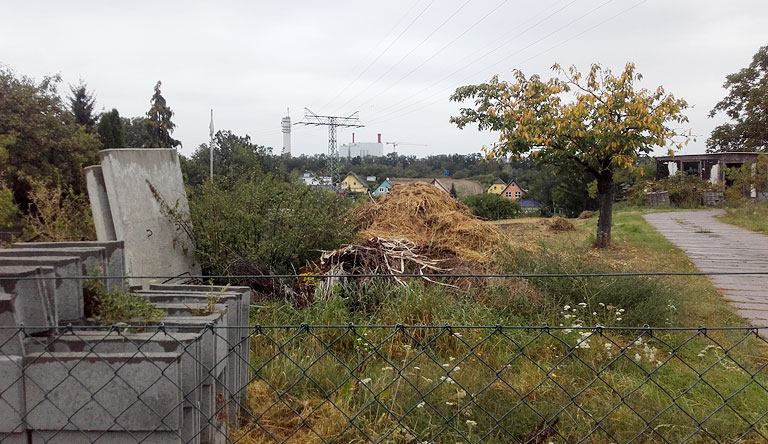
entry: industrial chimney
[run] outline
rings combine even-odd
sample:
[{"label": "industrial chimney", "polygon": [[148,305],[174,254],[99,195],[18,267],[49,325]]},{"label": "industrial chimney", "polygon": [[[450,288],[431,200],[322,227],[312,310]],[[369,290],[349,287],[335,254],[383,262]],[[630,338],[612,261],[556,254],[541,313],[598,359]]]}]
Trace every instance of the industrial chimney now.
[{"label": "industrial chimney", "polygon": [[287,114],[281,121],[281,125],[283,136],[283,142],[282,155],[289,157],[291,156],[291,121],[288,109]]}]

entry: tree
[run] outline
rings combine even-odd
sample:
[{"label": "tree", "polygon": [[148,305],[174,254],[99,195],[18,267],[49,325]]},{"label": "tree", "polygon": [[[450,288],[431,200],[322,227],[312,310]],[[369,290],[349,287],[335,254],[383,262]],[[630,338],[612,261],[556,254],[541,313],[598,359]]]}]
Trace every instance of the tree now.
[{"label": "tree", "polygon": [[456,185],[452,183],[450,191],[450,193],[449,193],[452,198],[457,198],[457,192],[455,186]]},{"label": "tree", "polygon": [[133,117],[131,118],[121,117],[122,126],[125,139],[125,147],[138,148],[146,146],[147,140],[147,129],[145,123],[146,117]]},{"label": "tree", "polygon": [[121,118],[117,109],[112,109],[111,111],[102,115],[97,126],[97,133],[105,149],[106,148],[122,148],[126,147],[123,125]]},{"label": "tree", "polygon": [[69,95],[70,110],[78,124],[84,126],[87,133],[93,133],[94,131],[97,119],[93,112],[95,101],[93,94],[88,92],[86,85],[81,79],[79,85],[70,85],[70,97]]},{"label": "tree", "polygon": [[491,130],[500,132],[498,143],[483,148],[488,157],[503,157],[511,154],[515,159],[527,154],[539,163],[553,165],[555,174],[570,175],[586,173],[596,180],[600,205],[596,246],[602,248],[609,247],[611,235],[614,175],[618,169],[633,169],[639,154],[651,152],[653,146],[665,146],[681,134],[667,124],[687,122],[687,118],[680,112],[688,106],[685,101],[676,98],[659,87],[654,91],[635,89],[635,82],[643,78],[629,62],[622,73],[617,75],[595,63],[585,77],[573,67],[566,70],[557,65],[552,68],[565,79],[554,78],[544,81],[536,74],[528,78],[519,70],[514,71],[512,83],[500,81],[496,75],[489,83],[459,87],[450,99],[458,102],[474,98],[476,108],[462,108],[459,115],[450,120],[461,129],[475,122],[480,130]]},{"label": "tree", "polygon": [[768,151],[768,46],[762,46],[754,56],[749,66],[727,76],[723,87],[729,91],[726,97],[722,100],[710,111],[709,116],[713,117],[720,112],[724,112],[734,122],[721,124],[715,128],[707,141],[707,152],[745,151]]},{"label": "tree", "polygon": [[174,114],[170,107],[168,107],[165,99],[161,93],[161,83],[159,80],[154,87],[154,93],[151,99],[151,107],[144,122],[147,133],[147,139],[144,147],[161,148],[173,148],[181,145],[181,142],[172,138],[171,135],[176,125],[171,120]]},{"label": "tree", "polygon": [[62,79],[58,76],[48,76],[37,82],[27,76],[18,76],[10,68],[0,68],[0,152],[0,170],[6,183],[13,192],[15,201],[23,211],[29,210],[28,194],[31,188],[31,178],[51,183],[60,183],[63,189],[71,189],[74,194],[81,194],[84,190],[83,167],[97,162],[100,143],[96,135],[86,133],[84,126],[78,124],[63,103],[56,87]]}]

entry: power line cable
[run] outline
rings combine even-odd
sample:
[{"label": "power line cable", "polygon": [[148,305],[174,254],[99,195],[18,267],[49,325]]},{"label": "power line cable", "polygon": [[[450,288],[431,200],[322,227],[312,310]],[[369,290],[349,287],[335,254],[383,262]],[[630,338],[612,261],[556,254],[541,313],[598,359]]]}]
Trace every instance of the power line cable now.
[{"label": "power line cable", "polygon": [[474,23],[468,27],[460,34],[433,54],[403,76],[397,80],[388,87],[371,98],[367,102],[371,102],[385,93],[411,75],[441,53],[482,22],[510,0],[502,0],[500,3]]},{"label": "power line cable", "polygon": [[[638,7],[648,0],[642,0],[642,1],[613,15],[582,31],[518,63],[517,67],[552,50],[596,28],[609,21]],[[507,60],[517,54],[551,36],[556,32],[569,26],[587,15],[585,14],[555,31],[532,43],[499,61],[488,67],[465,78],[457,83],[462,83],[483,72]],[[412,104],[401,109],[390,112],[381,116],[377,119],[371,119],[370,122],[382,123],[391,120],[395,114],[398,114]],[[436,100],[400,115],[401,116],[407,115],[433,105],[444,99],[440,98]],[[452,88],[441,91],[428,97],[427,100],[436,96],[441,96]],[[591,13],[613,0],[610,0],[589,12]],[[424,100],[418,101],[423,102]]]},{"label": "power line cable", "polygon": [[[452,72],[433,83],[428,88],[435,86],[452,77],[502,48],[506,46],[536,27],[543,23],[579,0],[572,0],[551,13],[544,17],[495,47],[480,56],[475,58],[460,68]],[[380,113],[396,107],[412,98],[413,97],[406,97],[400,101],[386,107],[385,107],[378,111]]]},{"label": "power line cable", "polygon": [[[431,0],[398,35],[392,42],[367,65],[365,69],[364,69],[338,93],[327,103],[322,107],[325,108],[332,103],[352,86],[364,74],[385,54],[389,51],[392,47],[416,22],[430,7],[434,4],[435,0]],[[418,4],[417,2],[414,7]]]},{"label": "power line cable", "polygon": [[[467,0],[446,19],[420,42],[394,64],[389,67],[388,69],[372,82],[364,89],[356,94],[359,95],[366,92],[388,74],[414,52],[431,38],[435,33],[441,29],[467,5],[473,0]],[[340,106],[342,108],[347,105],[355,99],[355,95]]]}]

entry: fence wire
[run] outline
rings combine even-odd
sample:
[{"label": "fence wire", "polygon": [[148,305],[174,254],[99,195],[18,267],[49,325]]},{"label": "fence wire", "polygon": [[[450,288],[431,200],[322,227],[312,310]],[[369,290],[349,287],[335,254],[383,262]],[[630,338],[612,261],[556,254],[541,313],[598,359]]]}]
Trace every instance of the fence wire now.
[{"label": "fence wire", "polygon": [[760,328],[576,328],[537,326],[313,326],[307,325],[222,327],[178,324],[146,326],[73,326],[54,330],[29,327],[0,328],[0,443],[94,442],[145,443],[166,442],[309,443],[768,443],[768,341]]}]

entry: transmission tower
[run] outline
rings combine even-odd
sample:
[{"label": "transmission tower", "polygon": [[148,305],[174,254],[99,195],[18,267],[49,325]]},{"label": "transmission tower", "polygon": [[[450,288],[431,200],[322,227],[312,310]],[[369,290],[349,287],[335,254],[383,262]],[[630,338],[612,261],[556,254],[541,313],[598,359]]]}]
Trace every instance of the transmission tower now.
[{"label": "transmission tower", "polygon": [[339,181],[339,155],[337,143],[336,129],[339,127],[351,127],[355,128],[364,127],[360,122],[357,111],[346,117],[338,116],[324,116],[318,115],[309,109],[304,107],[305,114],[302,120],[296,123],[297,125],[314,126],[328,126],[328,174],[331,178],[331,185],[336,185]]}]

